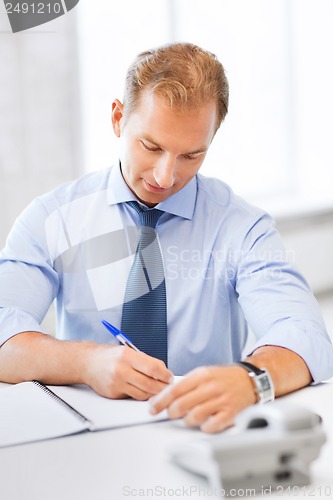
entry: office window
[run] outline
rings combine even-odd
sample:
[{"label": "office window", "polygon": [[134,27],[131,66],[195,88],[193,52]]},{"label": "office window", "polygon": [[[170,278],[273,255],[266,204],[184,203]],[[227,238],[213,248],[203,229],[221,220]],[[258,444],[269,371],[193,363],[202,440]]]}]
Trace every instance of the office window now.
[{"label": "office window", "polygon": [[171,41],[192,41],[216,53],[225,67],[230,83],[230,103],[229,114],[216,137],[201,172],[224,179],[241,195],[278,215],[297,212],[319,210],[333,205],[330,183],[330,173],[333,163],[333,151],[331,147],[333,104],[333,59],[331,53],[333,42],[333,3],[329,0],[215,0],[143,0],[139,3],[128,0],[117,3],[99,0],[99,10],[91,8],[89,2],[81,2],[78,9],[81,50],[81,70],[85,159],[85,170],[97,169],[112,163],[117,156],[118,146],[110,126],[110,113],[112,98],[122,96],[122,85],[126,69],[130,61],[139,50]]}]

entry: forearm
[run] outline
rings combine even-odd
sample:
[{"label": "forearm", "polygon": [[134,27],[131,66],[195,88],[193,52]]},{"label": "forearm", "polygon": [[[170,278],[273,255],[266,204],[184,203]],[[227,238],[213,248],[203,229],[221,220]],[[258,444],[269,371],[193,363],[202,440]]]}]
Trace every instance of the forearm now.
[{"label": "forearm", "polygon": [[0,349],[0,379],[2,382],[15,383],[35,379],[47,384],[55,384],[59,385],[81,383],[86,383],[85,377],[89,356],[96,345],[92,343],[84,342],[69,342],[57,340],[49,336],[36,332],[23,332],[9,339]]},{"label": "forearm", "polygon": [[259,348],[250,356],[246,360],[260,368],[266,368],[270,374],[274,384],[275,392],[275,396],[278,397],[306,386],[312,382],[312,377],[304,360],[296,353],[288,349],[280,347],[267,345]]},{"label": "forearm", "polygon": [[86,342],[61,341],[37,332],[23,332],[9,339],[0,349],[0,382],[16,383],[33,380],[37,380],[45,384],[56,385],[85,384],[89,386],[100,395],[111,398],[131,397],[144,400],[161,391],[172,380],[172,374],[162,361],[126,347]]}]

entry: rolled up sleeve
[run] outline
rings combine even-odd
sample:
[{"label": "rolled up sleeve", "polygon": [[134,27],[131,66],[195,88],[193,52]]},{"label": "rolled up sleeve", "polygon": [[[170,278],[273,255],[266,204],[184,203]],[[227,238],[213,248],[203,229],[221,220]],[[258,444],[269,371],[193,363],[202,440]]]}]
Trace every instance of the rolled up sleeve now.
[{"label": "rolled up sleeve", "polygon": [[309,286],[303,276],[298,272],[294,263],[288,261],[285,249],[279,234],[275,228],[272,219],[268,216],[264,216],[255,223],[245,237],[242,245],[243,249],[239,263],[237,281],[237,292],[244,315],[256,338],[256,342],[251,348],[249,354],[259,347],[266,345],[272,345],[284,347],[294,351],[304,359],[316,384],[333,376],[333,347],[325,326],[319,306]]},{"label": "rolled up sleeve", "polygon": [[48,252],[45,235],[45,220],[48,215],[43,205],[39,200],[35,200],[21,215],[16,221],[8,237],[5,247],[0,254],[0,341],[1,345],[12,336],[23,331],[42,331],[40,325],[57,293],[59,285],[57,274],[53,268]]}]

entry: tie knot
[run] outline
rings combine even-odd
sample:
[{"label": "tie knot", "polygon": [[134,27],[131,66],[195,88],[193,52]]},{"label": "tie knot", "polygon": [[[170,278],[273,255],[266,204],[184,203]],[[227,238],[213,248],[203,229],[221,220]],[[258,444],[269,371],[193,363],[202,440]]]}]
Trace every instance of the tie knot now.
[{"label": "tie knot", "polygon": [[127,203],[130,206],[139,214],[140,220],[141,225],[147,227],[155,228],[158,221],[163,212],[163,211],[156,209],[151,209],[143,210],[138,203],[139,202],[133,201],[131,201]]}]

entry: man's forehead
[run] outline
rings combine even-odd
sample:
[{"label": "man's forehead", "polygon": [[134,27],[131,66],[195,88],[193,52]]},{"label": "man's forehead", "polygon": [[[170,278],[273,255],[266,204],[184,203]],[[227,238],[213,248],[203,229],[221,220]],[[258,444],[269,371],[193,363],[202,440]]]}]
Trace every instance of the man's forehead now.
[{"label": "man's forehead", "polygon": [[217,109],[215,102],[211,102],[200,108],[194,107],[189,107],[183,110],[175,109],[165,102],[165,100],[155,93],[145,92],[142,95],[137,107],[130,111],[123,123],[124,127],[129,127],[132,135],[139,139],[147,139],[153,144],[164,150],[168,150],[184,154],[202,153],[208,150],[216,131]]}]

